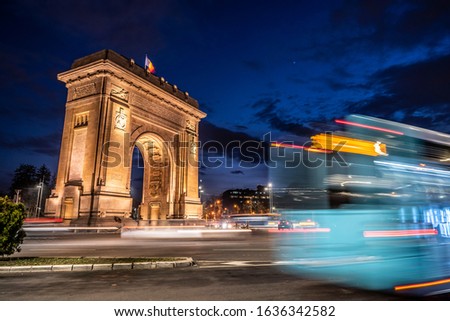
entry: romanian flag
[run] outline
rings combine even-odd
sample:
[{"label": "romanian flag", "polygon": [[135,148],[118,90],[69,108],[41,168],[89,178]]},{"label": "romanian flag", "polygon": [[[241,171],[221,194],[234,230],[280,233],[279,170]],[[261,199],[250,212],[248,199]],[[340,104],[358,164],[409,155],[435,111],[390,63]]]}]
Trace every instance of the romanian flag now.
[{"label": "romanian flag", "polygon": [[147,56],[146,54],[145,59],[145,70],[152,74],[155,73],[155,69],[154,66],[150,60]]}]

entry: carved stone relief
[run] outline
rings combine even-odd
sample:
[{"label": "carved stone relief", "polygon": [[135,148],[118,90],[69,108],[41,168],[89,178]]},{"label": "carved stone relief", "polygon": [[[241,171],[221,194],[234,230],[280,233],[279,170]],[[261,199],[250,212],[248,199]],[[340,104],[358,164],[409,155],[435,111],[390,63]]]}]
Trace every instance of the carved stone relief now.
[{"label": "carved stone relief", "polygon": [[186,120],[186,130],[189,132],[196,134],[196,125],[189,120]]},{"label": "carved stone relief", "polygon": [[118,108],[120,109],[116,112],[115,121],[115,128],[122,130],[125,130],[127,122],[127,115],[124,113],[123,108]]},{"label": "carved stone relief", "polygon": [[96,88],[95,83],[90,83],[82,86],[76,87],[74,89],[72,98],[75,99],[76,99],[88,96],[96,93]]},{"label": "carved stone relief", "polygon": [[111,90],[111,96],[125,101],[128,102],[129,98],[129,92],[122,88],[116,87]]},{"label": "carved stone relief", "polygon": [[163,173],[163,160],[161,148],[157,146],[155,142],[151,142],[148,148],[150,168],[151,174],[149,186],[150,194],[153,198],[161,195],[162,185]]}]

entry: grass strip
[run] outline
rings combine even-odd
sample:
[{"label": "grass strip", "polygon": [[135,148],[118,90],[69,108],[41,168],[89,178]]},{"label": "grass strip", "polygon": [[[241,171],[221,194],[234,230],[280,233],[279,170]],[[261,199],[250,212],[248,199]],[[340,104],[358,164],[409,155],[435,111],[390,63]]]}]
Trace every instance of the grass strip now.
[{"label": "grass strip", "polygon": [[97,257],[14,257],[0,258],[0,266],[24,266],[47,265],[61,265],[84,264],[106,264],[121,263],[144,262],[158,262],[165,261],[163,262],[176,261],[184,258],[168,257],[161,258],[157,257],[150,257],[128,258],[119,258]]}]

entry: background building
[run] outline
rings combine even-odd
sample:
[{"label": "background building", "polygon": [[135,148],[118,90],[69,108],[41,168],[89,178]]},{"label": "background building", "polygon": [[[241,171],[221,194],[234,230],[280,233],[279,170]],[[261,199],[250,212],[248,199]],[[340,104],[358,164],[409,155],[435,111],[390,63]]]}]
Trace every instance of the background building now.
[{"label": "background building", "polygon": [[264,186],[258,184],[256,190],[250,189],[231,189],[223,192],[222,197],[222,202],[223,212],[228,214],[241,213],[265,213],[269,212],[270,195],[270,191]]}]

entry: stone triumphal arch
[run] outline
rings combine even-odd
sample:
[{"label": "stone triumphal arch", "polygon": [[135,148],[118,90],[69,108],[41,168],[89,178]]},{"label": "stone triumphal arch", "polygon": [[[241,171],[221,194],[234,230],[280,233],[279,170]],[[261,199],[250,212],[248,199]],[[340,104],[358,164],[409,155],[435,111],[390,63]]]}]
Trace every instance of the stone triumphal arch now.
[{"label": "stone triumphal arch", "polygon": [[56,186],[46,204],[46,213],[65,220],[98,224],[109,219],[129,217],[132,209],[131,184],[132,158],[134,147],[138,148],[144,160],[142,202],[139,207],[142,220],[147,222],[175,218],[200,218],[202,211],[198,188],[198,123],[207,115],[199,110],[197,101],[162,78],[149,73],[129,59],[111,50],[104,50],[74,61],[70,70],[59,74],[58,79],[65,83],[68,91]]}]

